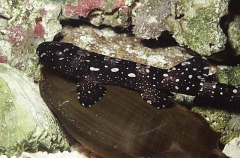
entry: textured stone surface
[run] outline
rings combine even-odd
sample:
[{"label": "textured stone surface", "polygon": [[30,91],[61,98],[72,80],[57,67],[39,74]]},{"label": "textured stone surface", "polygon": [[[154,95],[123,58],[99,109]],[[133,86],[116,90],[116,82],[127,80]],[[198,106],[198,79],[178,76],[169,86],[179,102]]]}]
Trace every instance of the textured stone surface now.
[{"label": "textured stone surface", "polygon": [[67,148],[68,144],[63,136],[63,134],[60,127],[59,127],[55,118],[41,98],[37,87],[34,83],[25,76],[16,70],[5,64],[0,64],[0,110],[1,114],[0,119],[0,155],[4,154],[12,156],[12,155],[16,155],[26,150],[31,150],[36,151],[41,148],[47,150],[52,151],[62,150]]},{"label": "textured stone surface", "polygon": [[163,31],[167,30],[166,26],[165,21],[171,14],[171,1],[169,0],[149,0],[147,1],[143,0],[138,1],[140,2],[136,2],[136,5],[133,10],[132,19],[132,24],[134,25],[133,32],[137,36],[144,39],[150,39],[157,38],[161,35],[162,31]]},{"label": "textured stone surface", "polygon": [[235,51],[236,55],[240,55],[240,30],[239,32],[240,28],[240,17],[239,15],[235,17],[234,21],[232,21],[229,25],[228,34],[229,38],[229,42],[231,46],[232,46]]},{"label": "textured stone surface", "polygon": [[[58,20],[57,20],[61,10],[61,6],[58,4],[53,2],[37,1],[30,0],[26,1],[21,0],[19,1],[13,1],[1,0],[0,5],[0,15],[5,18],[0,18],[0,27],[1,31],[0,38],[0,62],[10,64],[10,65],[26,72],[29,76],[34,77],[38,75],[37,67],[38,61],[36,57],[35,50],[37,45],[44,40],[53,40],[54,36],[61,30],[61,26]],[[1,10],[6,10],[2,13]]]},{"label": "textured stone surface", "polygon": [[[95,26],[104,25],[126,27],[134,23],[134,33],[139,37],[148,39],[151,38],[157,38],[161,34],[163,30],[169,30],[180,45],[187,47],[202,55],[207,56],[223,49],[226,41],[226,38],[219,26],[219,21],[222,16],[227,14],[228,0],[206,0],[202,1],[196,0],[175,0],[171,1],[167,0],[147,0],[143,1],[125,0],[106,0],[102,1],[98,0],[92,1],[97,2],[98,6],[90,6],[90,10],[86,8],[80,12],[75,12],[82,14],[66,16],[64,11],[69,8],[78,11],[79,6],[83,6],[83,2],[88,3],[88,1],[84,0],[79,4],[80,0],[64,0],[60,1],[52,0],[37,1],[31,0],[0,0],[0,62],[10,64],[10,65],[26,72],[27,76],[34,77],[37,81],[40,75],[39,71],[38,60],[35,53],[36,46],[43,41],[47,40],[52,41],[55,35],[62,31],[62,27],[59,21],[62,19],[85,17]],[[108,28],[101,29],[91,28],[85,28],[82,24],[77,28],[69,28],[70,30],[63,29],[64,41],[70,42],[89,50],[120,58],[127,59],[164,68],[168,68],[178,63],[191,57],[192,51],[185,52],[186,49],[179,47],[170,47],[161,45],[166,41],[142,40],[130,34],[115,32]],[[229,41],[238,55],[239,53],[239,30],[239,17],[237,17],[230,23],[228,32],[229,36]],[[233,83],[238,83],[239,77],[232,71],[227,71],[227,73],[219,76],[221,80],[231,81]],[[165,7],[161,5],[157,11],[158,4],[166,4]],[[217,123],[217,125],[226,125],[223,123]],[[210,122],[216,124],[214,120]],[[215,119],[220,120],[214,115]],[[147,45],[151,42],[151,46]],[[209,115],[213,114],[210,111]]]},{"label": "textured stone surface", "polygon": [[[161,68],[169,68],[179,63],[192,57],[189,53],[191,53],[191,51],[177,46],[173,47],[163,47],[149,48],[152,46],[154,47],[159,44],[163,44],[161,42],[155,41],[143,41],[139,38],[132,36],[127,32],[119,33],[108,27],[100,29],[92,27],[88,25],[82,25],[79,27],[64,27],[63,30],[64,37],[61,41],[72,43],[78,46],[87,50],[102,54],[109,56],[123,59],[130,60],[141,63],[146,64],[152,65]],[[165,44],[168,45],[167,39],[162,39],[165,40]]]},{"label": "textured stone surface", "polygon": [[224,148],[223,151],[229,158],[238,158],[240,154],[240,145],[239,147],[240,143],[240,138],[238,137],[239,138],[235,138],[230,141]]},{"label": "textured stone surface", "polygon": [[168,30],[172,32],[173,36],[180,45],[185,45],[198,53],[203,56],[209,56],[214,53],[220,51],[224,49],[224,45],[226,42],[226,37],[220,27],[220,18],[228,13],[228,0],[205,0],[201,1],[195,0],[191,1],[187,0],[180,1],[176,1],[176,5],[172,12],[173,16],[169,17],[166,22]]},{"label": "textured stone surface", "polygon": [[63,8],[63,16],[67,18],[70,18],[78,16],[87,17],[91,23],[97,26],[102,25],[109,25],[114,27],[117,26],[123,27],[127,27],[131,24],[130,20],[131,14],[130,14],[132,3],[133,5],[134,0],[76,0],[70,3],[65,3],[65,5]]}]

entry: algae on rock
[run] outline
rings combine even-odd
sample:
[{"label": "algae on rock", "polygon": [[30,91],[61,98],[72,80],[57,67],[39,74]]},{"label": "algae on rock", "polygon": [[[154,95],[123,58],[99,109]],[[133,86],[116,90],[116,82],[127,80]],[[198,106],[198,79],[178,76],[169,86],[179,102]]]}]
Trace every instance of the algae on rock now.
[{"label": "algae on rock", "polygon": [[226,37],[223,32],[220,26],[220,21],[221,17],[227,14],[228,10],[228,0],[206,0],[200,1],[196,0],[190,1],[186,0],[182,0],[177,3],[174,9],[172,9],[172,14],[175,15],[168,18],[166,22],[168,30],[172,32],[173,36],[180,45],[185,45],[203,56],[209,56],[214,53],[223,50],[226,42]]},{"label": "algae on rock", "polygon": [[236,55],[240,55],[240,30],[239,32],[240,28],[240,17],[239,15],[235,17],[234,21],[232,21],[229,25],[228,33],[229,41],[229,42],[234,50],[235,50],[236,54]]},{"label": "algae on rock", "polygon": [[[41,42],[45,40],[53,40],[54,36],[61,31],[62,27],[58,19],[59,15],[61,12],[61,6],[58,2],[50,1],[27,1],[23,0],[15,1],[0,0],[0,27],[1,31],[0,38],[0,57],[5,58],[4,60],[13,67],[15,67],[26,72],[29,76],[38,78],[35,73],[37,69],[38,62],[37,57],[35,52],[37,45]],[[2,63],[1,58],[0,61]]]},{"label": "algae on rock", "polygon": [[37,86],[25,76],[16,70],[5,64],[0,64],[0,113],[1,111],[0,120],[0,155],[4,154],[9,156],[16,155],[26,150],[36,151],[39,149],[44,149],[51,152],[59,150],[64,150],[68,148],[68,144],[65,139],[61,130],[55,118],[49,109],[43,101],[39,93]]},{"label": "algae on rock", "polygon": [[218,71],[215,75],[215,77],[218,82],[230,85],[234,85],[235,86],[240,85],[240,66],[231,66],[233,67],[228,66],[228,67],[222,70]]},{"label": "algae on rock", "polygon": [[239,134],[231,130],[229,126],[229,122],[231,119],[231,113],[229,113],[223,110],[219,110],[206,107],[194,107],[193,106],[192,111],[197,113],[204,117],[208,122],[211,127],[214,131],[219,132],[221,133],[220,142],[223,144],[225,144],[229,142],[230,140],[238,135]]},{"label": "algae on rock", "polygon": [[133,7],[132,16],[132,24],[135,25],[133,31],[136,36],[144,39],[157,38],[161,35],[162,32],[167,30],[172,33],[176,41],[181,45],[186,46],[190,48],[198,53],[203,56],[209,56],[216,52],[223,50],[226,42],[226,37],[222,30],[220,26],[220,19],[228,13],[228,0],[186,0],[141,0]]},{"label": "algae on rock", "polygon": [[163,31],[167,30],[166,26],[165,25],[165,19],[170,16],[171,12],[171,1],[169,0],[157,0],[159,1],[153,0],[140,0],[133,9],[132,14],[132,24],[135,25],[133,29],[133,33],[138,37],[145,39],[151,39],[159,37]]}]

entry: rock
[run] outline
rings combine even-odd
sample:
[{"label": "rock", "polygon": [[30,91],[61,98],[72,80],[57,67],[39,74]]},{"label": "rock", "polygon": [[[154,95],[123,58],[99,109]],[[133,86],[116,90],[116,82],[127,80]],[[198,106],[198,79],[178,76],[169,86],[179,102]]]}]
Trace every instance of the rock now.
[{"label": "rock", "polygon": [[224,147],[223,152],[230,158],[239,158],[240,152],[239,143],[240,145],[240,138],[235,138],[231,141]]},{"label": "rock", "polygon": [[228,34],[229,38],[229,42],[232,47],[235,51],[236,55],[240,55],[240,35],[239,31],[240,27],[240,17],[238,14],[237,17],[236,15],[234,19],[229,25]]},{"label": "rock", "polygon": [[191,1],[187,0],[183,0],[181,1],[177,0],[175,4],[176,6],[172,8],[172,16],[166,20],[166,25],[168,30],[173,33],[173,36],[180,45],[184,45],[197,52],[202,56],[209,56],[224,49],[225,47],[226,39],[227,39],[222,30],[220,26],[220,18],[228,13],[228,0],[205,0],[201,1],[195,0]]},{"label": "rock", "polygon": [[54,152],[54,151],[63,150],[68,148],[68,144],[65,139],[57,121],[51,112],[41,98],[37,86],[33,83],[34,82],[18,71],[5,64],[0,64],[0,110],[1,114],[0,121],[0,155],[4,154],[10,156],[17,155],[26,150],[38,151],[39,149],[43,149]]}]

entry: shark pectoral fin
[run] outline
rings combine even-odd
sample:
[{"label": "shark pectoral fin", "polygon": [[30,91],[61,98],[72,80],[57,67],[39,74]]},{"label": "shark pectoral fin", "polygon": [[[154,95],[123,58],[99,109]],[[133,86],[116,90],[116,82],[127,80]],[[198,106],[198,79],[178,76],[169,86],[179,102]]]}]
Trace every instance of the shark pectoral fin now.
[{"label": "shark pectoral fin", "polygon": [[173,96],[170,92],[162,91],[159,90],[154,88],[148,88],[144,90],[141,94],[142,98],[148,103],[158,108],[168,108],[172,107],[172,104],[170,104],[170,101]]},{"label": "shark pectoral fin", "polygon": [[194,57],[181,63],[175,66],[168,70],[168,76],[172,76],[181,77],[192,79],[204,79],[208,76],[209,72],[209,65],[208,61],[204,59],[201,57]]},{"label": "shark pectoral fin", "polygon": [[100,85],[93,82],[85,81],[82,82],[77,84],[77,96],[79,101],[82,106],[86,107],[90,107],[102,98],[106,93],[107,89],[105,87],[101,86]]}]

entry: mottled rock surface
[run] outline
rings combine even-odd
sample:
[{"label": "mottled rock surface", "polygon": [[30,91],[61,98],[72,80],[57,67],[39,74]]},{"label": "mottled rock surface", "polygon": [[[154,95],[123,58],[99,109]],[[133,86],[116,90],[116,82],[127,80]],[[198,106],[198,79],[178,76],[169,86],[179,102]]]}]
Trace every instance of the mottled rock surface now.
[{"label": "mottled rock surface", "polygon": [[[226,42],[226,37],[220,27],[220,19],[224,16],[228,14],[228,0],[205,0],[201,1],[197,0],[141,0],[137,1],[131,0],[61,0],[63,1],[55,0],[0,0],[0,62],[10,65],[23,71],[30,77],[38,80],[40,76],[38,59],[35,53],[36,47],[40,42],[53,40],[55,35],[62,32],[64,36],[63,41],[70,42],[89,50],[111,56],[135,61],[163,68],[168,68],[178,63],[191,57],[194,51],[203,56],[209,56],[219,51],[223,50]],[[203,114],[213,127],[223,133],[224,143],[237,133],[237,119],[224,111],[212,112],[212,109],[203,109]],[[68,19],[83,19],[96,26],[105,25],[113,27],[128,28],[128,33],[115,32],[110,28],[99,29],[81,26],[62,28],[61,22],[70,20]],[[239,16],[235,16],[229,25],[229,29],[225,30],[228,34],[228,40],[236,55],[239,55]],[[229,71],[223,70],[220,74],[219,81],[228,83],[238,84],[239,77],[237,67],[233,67],[234,71]],[[168,47],[173,45],[171,42],[163,40],[159,36],[164,34],[163,30],[168,30],[182,47]],[[136,36],[129,34],[133,29],[127,27],[134,24],[133,31]],[[156,38],[160,41],[152,40],[141,40],[141,38],[147,39]],[[237,0],[232,8],[238,8]],[[228,130],[233,130],[236,132],[233,136]],[[186,101],[192,100],[187,97]],[[190,51],[184,47],[190,48]],[[234,0],[230,1],[234,3]],[[225,127],[228,126],[233,128]]]},{"label": "mottled rock surface", "polygon": [[229,24],[228,34],[229,38],[229,42],[231,46],[232,46],[235,51],[236,55],[240,55],[240,30],[239,32],[240,28],[240,17],[239,15],[235,17],[233,21]]},{"label": "mottled rock surface", "polygon": [[40,148],[54,152],[58,150],[67,150],[68,144],[63,135],[62,130],[59,126],[56,119],[41,98],[39,94],[38,87],[29,79],[27,77],[16,70],[5,64],[0,64],[0,110],[1,114],[0,119],[0,155],[4,154],[10,156],[17,155],[26,150],[30,150],[35,151],[39,150]]}]

